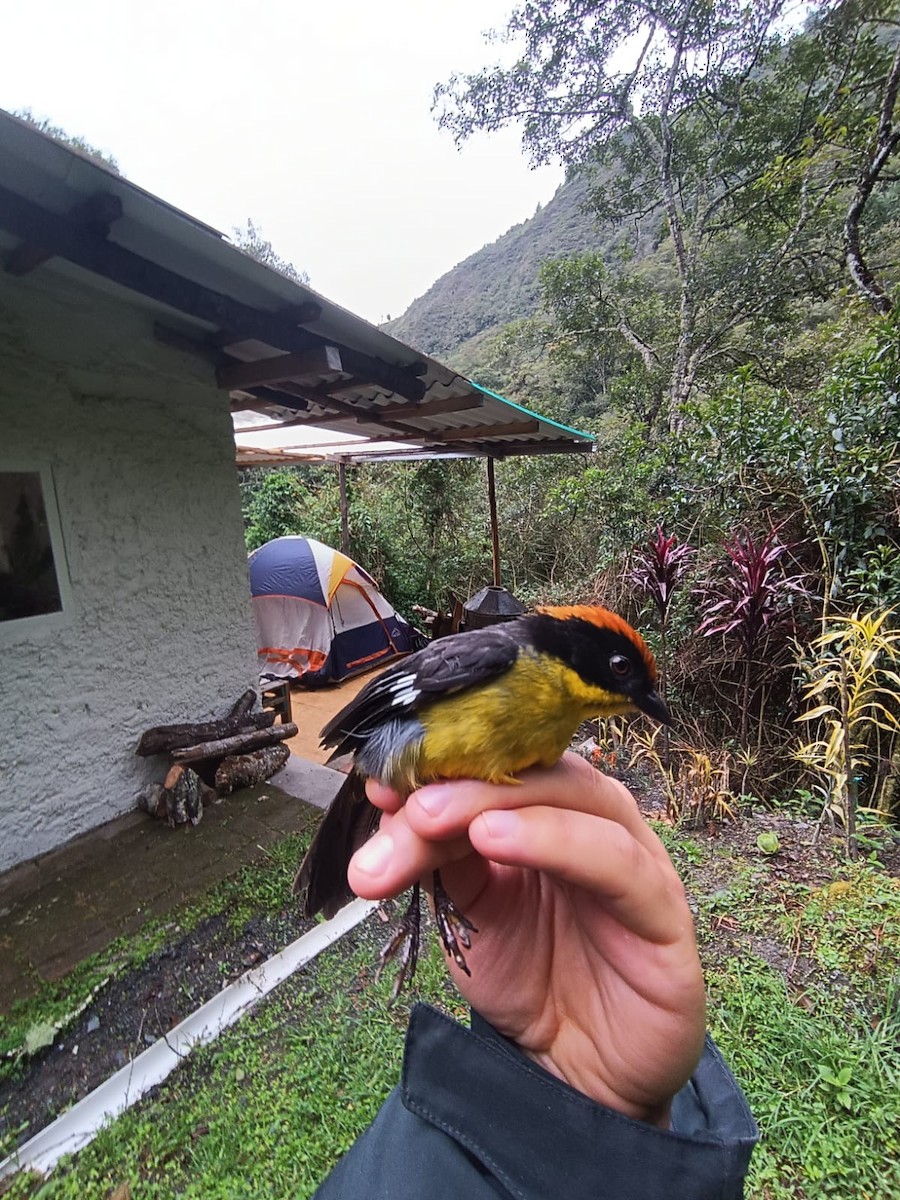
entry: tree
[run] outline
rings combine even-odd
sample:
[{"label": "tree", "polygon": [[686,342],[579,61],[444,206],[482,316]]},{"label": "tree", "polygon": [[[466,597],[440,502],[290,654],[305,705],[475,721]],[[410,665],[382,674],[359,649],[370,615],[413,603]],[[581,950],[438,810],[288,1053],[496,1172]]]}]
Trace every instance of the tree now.
[{"label": "tree", "polygon": [[884,180],[886,167],[900,145],[900,129],[894,123],[894,116],[900,84],[900,43],[898,43],[881,90],[881,100],[874,132],[866,141],[851,200],[847,210],[844,226],[844,245],[848,270],[861,295],[882,315],[886,315],[892,310],[892,303],[868,262],[862,248],[860,227],[868,205],[878,185]]},{"label": "tree", "polygon": [[680,426],[682,408],[704,373],[729,360],[743,361],[747,349],[792,318],[791,301],[801,295],[829,295],[835,283],[837,233],[821,238],[822,225],[840,229],[839,189],[847,180],[828,160],[823,130],[862,129],[871,97],[850,87],[872,64],[877,39],[824,37],[880,7],[860,0],[814,6],[819,22],[792,36],[784,27],[793,6],[778,0],[754,2],[679,0],[663,5],[635,0],[530,0],[509,19],[507,38],[523,43],[523,53],[512,67],[495,67],[478,75],[456,76],[435,91],[441,124],[461,140],[476,130],[520,124],[526,149],[538,163],[557,156],[571,168],[593,172],[595,210],[602,217],[660,224],[660,240],[672,262],[675,283],[667,300],[672,319],[659,324],[657,340],[649,340],[634,313],[646,314],[645,289],[625,261],[601,289],[597,328],[625,340],[651,374],[663,373],[665,384],[660,416],[671,428]]},{"label": "tree", "polygon": [[248,550],[252,551],[275,538],[304,533],[310,498],[309,493],[296,472],[286,470],[261,472],[258,478],[249,480],[243,487],[246,531],[245,536]]},{"label": "tree", "polygon": [[305,285],[309,283],[309,275],[304,271],[298,270],[292,262],[281,257],[274,249],[271,242],[266,240],[260,227],[248,218],[245,227],[233,226],[233,232],[235,245],[255,260],[279,272],[296,283]]},{"label": "tree", "polygon": [[600,254],[590,252],[544,263],[539,274],[545,303],[555,319],[556,333],[551,350],[556,361],[584,369],[589,363],[599,370],[604,396],[611,406],[620,408],[652,428],[665,405],[677,328],[677,284],[658,258],[633,271],[611,269]]}]

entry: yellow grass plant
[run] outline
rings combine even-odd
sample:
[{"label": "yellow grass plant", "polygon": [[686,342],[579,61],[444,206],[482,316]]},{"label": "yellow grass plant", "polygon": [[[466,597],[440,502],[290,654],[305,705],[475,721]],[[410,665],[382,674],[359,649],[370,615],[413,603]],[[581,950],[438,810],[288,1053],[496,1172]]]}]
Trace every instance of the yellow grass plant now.
[{"label": "yellow grass plant", "polygon": [[849,855],[856,858],[856,816],[862,800],[866,809],[886,817],[895,805],[900,770],[900,629],[892,626],[893,610],[888,609],[832,618],[808,650],[811,655],[802,664],[808,678],[802,698],[809,707],[796,719],[814,729],[816,735],[796,749],[797,757],[824,780],[825,814],[845,827]]}]

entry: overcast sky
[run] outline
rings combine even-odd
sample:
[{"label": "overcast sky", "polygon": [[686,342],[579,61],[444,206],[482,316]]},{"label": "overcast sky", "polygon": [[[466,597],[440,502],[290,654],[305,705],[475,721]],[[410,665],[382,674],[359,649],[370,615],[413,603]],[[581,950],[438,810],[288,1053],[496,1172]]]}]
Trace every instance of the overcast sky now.
[{"label": "overcast sky", "polygon": [[432,87],[456,70],[474,70],[501,57],[504,48],[485,43],[482,32],[502,25],[514,0],[258,0],[254,5],[227,0],[158,0],[152,5],[109,0],[10,0],[0,8],[5,49],[0,77],[0,108],[28,108],[115,156],[126,177],[228,234],[251,217],[281,255],[309,274],[312,287],[375,323],[400,313],[441,274],[547,202],[563,176],[560,167],[529,169],[514,132],[480,136],[457,152],[448,133],[440,131],[430,111]]}]

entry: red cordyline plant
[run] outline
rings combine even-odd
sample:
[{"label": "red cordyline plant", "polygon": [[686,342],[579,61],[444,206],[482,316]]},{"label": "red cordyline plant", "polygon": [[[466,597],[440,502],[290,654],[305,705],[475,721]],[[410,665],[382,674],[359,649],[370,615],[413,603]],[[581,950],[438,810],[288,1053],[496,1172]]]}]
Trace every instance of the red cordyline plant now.
[{"label": "red cordyline plant", "polygon": [[634,564],[628,573],[628,578],[636,590],[653,601],[659,614],[661,692],[665,696],[667,688],[667,655],[666,636],[670,605],[674,595],[683,581],[696,551],[687,544],[679,544],[676,534],[666,536],[662,526],[657,526],[655,536],[650,537],[645,546],[634,551]]},{"label": "red cordyline plant", "polygon": [[742,747],[747,748],[752,675],[757,650],[777,632],[793,622],[795,599],[808,600],[813,598],[801,574],[787,576],[779,561],[791,547],[779,541],[775,530],[770,531],[762,540],[755,540],[747,530],[734,532],[724,545],[729,559],[722,572],[706,581],[695,593],[700,596],[703,618],[697,632],[707,636],[719,634],[737,641],[742,651],[743,669],[740,739]]}]

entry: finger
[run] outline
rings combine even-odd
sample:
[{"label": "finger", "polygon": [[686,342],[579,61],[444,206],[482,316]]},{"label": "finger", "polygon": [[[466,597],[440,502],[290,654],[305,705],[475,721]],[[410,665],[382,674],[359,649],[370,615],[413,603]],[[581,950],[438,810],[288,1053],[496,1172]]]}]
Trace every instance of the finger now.
[{"label": "finger", "polygon": [[666,852],[641,816],[634,798],[624,785],[598,771],[578,755],[566,754],[555,767],[534,769],[524,772],[517,785],[499,785],[473,780],[456,780],[429,785],[413,794],[407,802],[406,809],[411,826],[422,836],[431,839],[454,838],[461,835],[480,812],[495,809],[518,809],[541,805],[593,815],[619,824],[652,854],[669,862]]},{"label": "finger", "polygon": [[691,919],[679,883],[662,867],[658,859],[619,822],[579,811],[541,806],[518,809],[485,811],[474,820],[468,833],[473,846],[481,855],[502,864],[546,872],[560,881],[589,891],[608,913],[641,938],[661,944],[677,941],[688,931],[693,939]]},{"label": "finger", "polygon": [[457,862],[467,857],[478,860],[466,835],[438,842],[423,839],[411,829],[406,819],[405,810],[382,816],[379,831],[354,854],[348,866],[348,882],[357,895],[370,899],[382,899],[397,895],[408,888],[419,879],[426,878],[450,862]]},{"label": "finger", "polygon": [[375,779],[369,777],[366,781],[365,788],[367,797],[372,804],[384,812],[393,813],[398,811],[404,804],[404,800],[398,792]]}]

